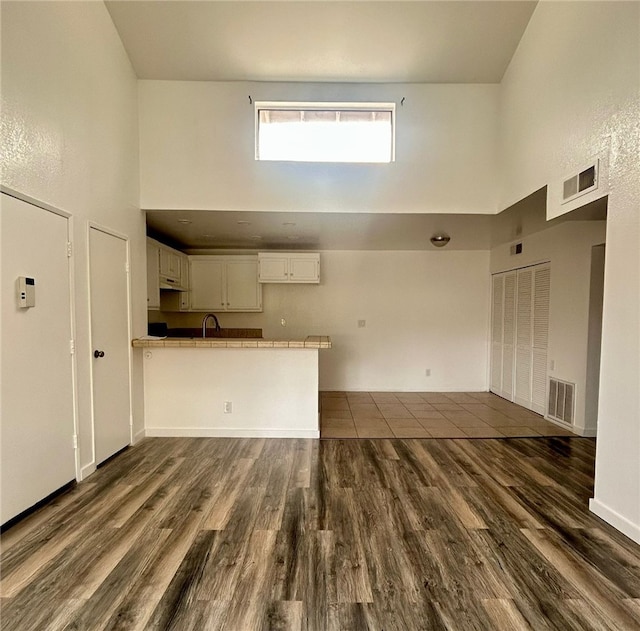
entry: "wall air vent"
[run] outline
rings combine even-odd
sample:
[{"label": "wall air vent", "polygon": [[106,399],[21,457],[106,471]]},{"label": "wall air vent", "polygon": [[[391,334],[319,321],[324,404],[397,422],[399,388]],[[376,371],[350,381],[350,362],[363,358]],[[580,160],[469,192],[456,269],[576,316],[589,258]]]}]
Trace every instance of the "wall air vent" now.
[{"label": "wall air vent", "polygon": [[561,422],[571,425],[573,424],[575,402],[575,384],[570,383],[551,378],[549,382],[548,417]]},{"label": "wall air vent", "polygon": [[563,181],[563,187],[562,204],[566,203],[574,199],[590,192],[598,188],[598,159],[595,162],[579,172]]}]

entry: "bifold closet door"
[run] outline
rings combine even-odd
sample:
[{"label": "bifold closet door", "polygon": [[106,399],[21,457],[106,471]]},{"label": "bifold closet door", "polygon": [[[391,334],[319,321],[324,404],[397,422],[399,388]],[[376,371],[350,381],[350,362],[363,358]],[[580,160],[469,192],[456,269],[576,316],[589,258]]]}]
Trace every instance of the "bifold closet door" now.
[{"label": "bifold closet door", "polygon": [[491,377],[490,390],[496,394],[500,395],[502,388],[503,326],[504,283],[504,274],[497,274],[492,276],[492,319],[491,342]]},{"label": "bifold closet door", "polygon": [[516,271],[511,271],[504,274],[503,338],[502,355],[502,387],[501,396],[510,400],[513,400],[514,378],[514,349],[516,325],[516,288],[517,276]]},{"label": "bifold closet door", "polygon": [[547,356],[549,329],[550,295],[550,269],[548,265],[533,267],[533,289],[532,312],[533,316],[532,329],[532,361],[531,372],[532,376],[531,409],[541,414],[546,414],[547,363]]},{"label": "bifold closet door", "polygon": [[502,397],[542,414],[546,412],[547,350],[548,343],[550,296],[550,264],[542,264],[493,275],[492,280],[491,380],[490,390]]},{"label": "bifold closet door", "polygon": [[532,322],[533,271],[531,267],[517,272],[516,317],[515,377],[515,389],[513,401],[519,405],[529,407],[531,400]]},{"label": "bifold closet door", "polygon": [[546,412],[547,353],[549,325],[550,293],[550,266],[545,264],[519,270],[517,274],[515,381],[515,391],[514,402],[542,414]]},{"label": "bifold closet door", "polygon": [[505,272],[492,276],[492,320],[491,343],[491,379],[490,390],[498,395],[511,400],[513,395],[514,346],[515,326],[515,305],[516,271]]}]

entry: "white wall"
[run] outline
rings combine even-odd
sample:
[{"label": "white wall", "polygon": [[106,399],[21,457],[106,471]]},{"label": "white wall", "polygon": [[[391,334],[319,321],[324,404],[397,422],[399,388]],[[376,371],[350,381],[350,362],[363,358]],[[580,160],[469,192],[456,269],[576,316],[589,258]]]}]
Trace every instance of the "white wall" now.
[{"label": "white wall", "polygon": [[[552,184],[603,151],[608,154],[608,209],[599,418],[595,494],[591,509],[639,542],[640,537],[640,160],[640,2],[539,2],[501,85],[501,170],[503,177],[502,208],[545,185]],[[548,209],[550,217],[561,212],[553,202]]]},{"label": "white wall", "polygon": [[[548,376],[576,384],[576,406],[573,424],[580,433],[594,435],[595,425],[586,425],[585,414],[589,317],[590,273],[592,246],[603,243],[605,238],[605,221],[578,222],[570,221],[518,240],[523,243],[523,254],[510,256],[510,243],[493,248],[491,252],[491,274],[547,261],[551,262],[551,283],[548,358]],[[553,361],[554,369],[550,369]]]},{"label": "white wall", "polygon": [[[333,349],[320,351],[320,389],[326,390],[369,391],[487,391],[487,362],[490,279],[488,251],[443,251],[432,252],[400,251],[326,251],[321,253],[321,285],[263,285],[264,312],[257,314],[220,314],[221,326],[262,328],[264,337],[274,339],[299,339],[311,335],[330,335],[333,343]],[[173,326],[200,326],[203,314],[163,314],[157,317],[164,317]],[[365,328],[358,328],[358,319],[367,321]],[[286,329],[280,325],[281,318],[286,318]],[[431,377],[424,376],[427,368],[431,368]]]},{"label": "white wall", "polygon": [[[638,2],[544,1],[538,4],[500,86],[500,193],[500,209],[506,208],[532,192],[555,182],[588,162],[589,158],[609,149],[615,152],[617,143],[625,141],[617,135],[623,131],[624,109],[638,96]],[[560,212],[548,207],[550,218]]]},{"label": "white wall", "polygon": [[[193,348],[147,348],[144,353],[145,411],[145,432],[147,436],[299,437],[314,438],[319,437],[318,396],[318,349],[231,349]],[[231,402],[231,413],[224,413],[224,402]]]},{"label": "white wall", "polygon": [[[280,84],[276,83],[140,81],[141,208],[149,209],[191,209],[273,211],[326,211],[495,213],[497,208],[496,142],[498,85],[462,85]],[[259,100],[397,102],[396,162],[389,164],[319,164],[258,162],[254,158],[254,110],[247,97]]]},{"label": "white wall", "polygon": [[[128,236],[130,240],[133,335],[144,334],[146,326],[145,228],[143,215],[139,210],[137,91],[136,78],[105,6],[100,2],[56,3],[2,2],[2,154],[1,161],[3,185],[68,212],[73,216],[75,323],[76,329],[78,413],[81,466],[89,473],[93,465],[92,444],[89,319],[88,300],[88,220],[93,221]],[[142,355],[135,357],[133,379],[134,432],[143,428]],[[2,295],[3,301],[14,297]]]}]

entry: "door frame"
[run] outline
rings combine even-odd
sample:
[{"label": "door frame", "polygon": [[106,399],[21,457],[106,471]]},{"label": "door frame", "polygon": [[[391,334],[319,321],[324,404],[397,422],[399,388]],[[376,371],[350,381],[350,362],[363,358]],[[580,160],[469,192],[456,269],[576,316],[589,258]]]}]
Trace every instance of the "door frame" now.
[{"label": "door frame", "polygon": [[76,298],[75,267],[73,259],[74,251],[74,244],[73,239],[75,219],[71,213],[39,200],[14,189],[0,184],[0,192],[9,196],[67,219],[67,241],[70,252],[67,258],[70,300],[70,344],[73,344],[73,352],[70,348],[70,354],[72,381],[73,436],[74,444],[75,476],[77,482],[82,481],[81,463],[79,445],[79,421],[78,398],[77,341]]},{"label": "door frame", "polygon": [[[90,360],[93,347],[92,311],[91,296],[91,256],[90,237],[92,229],[124,241],[126,256],[125,267],[127,290],[127,337],[131,341],[132,329],[132,308],[130,266],[130,241],[127,235],[93,221],[87,221],[86,243],[87,251],[87,295],[89,348]],[[95,422],[94,379],[93,362],[89,362],[90,399],[91,411],[92,450],[91,467],[93,471],[96,467]],[[133,444],[133,394],[132,390],[133,358],[132,347],[129,342],[128,347],[127,358],[129,401],[129,445]]]}]

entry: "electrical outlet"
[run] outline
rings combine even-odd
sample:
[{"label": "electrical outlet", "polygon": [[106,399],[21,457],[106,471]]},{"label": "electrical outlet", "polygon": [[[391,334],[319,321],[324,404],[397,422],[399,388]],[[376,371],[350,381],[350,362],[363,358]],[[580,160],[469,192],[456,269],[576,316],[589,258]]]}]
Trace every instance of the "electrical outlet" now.
[{"label": "electrical outlet", "polygon": [[281,318],[280,323],[282,327],[286,327],[286,325],[287,323],[285,318]]},{"label": "electrical outlet", "polygon": [[230,413],[232,413],[232,402],[230,401],[225,401],[224,404],[224,412],[225,414]]},{"label": "electrical outlet", "polygon": [[426,377],[430,377],[431,375],[431,369],[429,368],[428,367],[425,371],[425,375]]},{"label": "electrical outlet", "polygon": [[362,319],[363,320],[358,320],[357,323],[358,328],[365,328],[366,326],[366,320]]}]

